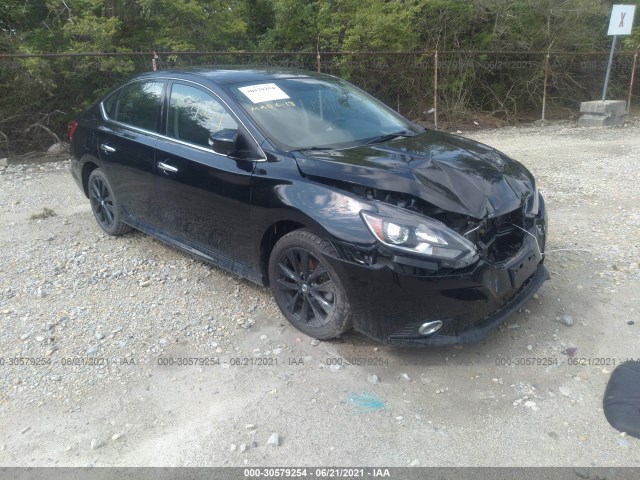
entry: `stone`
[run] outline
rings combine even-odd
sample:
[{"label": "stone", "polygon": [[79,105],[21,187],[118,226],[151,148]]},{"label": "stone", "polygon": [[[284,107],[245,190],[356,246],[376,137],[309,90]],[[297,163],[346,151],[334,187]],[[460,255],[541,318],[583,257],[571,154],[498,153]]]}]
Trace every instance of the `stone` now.
[{"label": "stone", "polygon": [[269,438],[267,441],[267,445],[278,446],[280,445],[280,438],[278,433],[273,433]]},{"label": "stone", "polygon": [[255,325],[255,321],[251,318],[249,318],[246,322],[242,323],[241,327],[247,330],[254,326]]},{"label": "stone", "polygon": [[565,386],[561,386],[560,388],[559,386],[559,391],[563,396],[567,397],[571,397],[573,392],[572,391],[569,387]]},{"label": "stone", "polygon": [[627,102],[618,100],[607,100],[605,101],[596,101],[582,102],[580,106],[580,112],[583,113],[578,122],[579,126],[619,126],[623,125],[627,119]]},{"label": "stone", "polygon": [[567,326],[571,326],[574,324],[574,320],[573,319],[570,315],[565,314],[561,316],[558,321],[563,324]]},{"label": "stone", "polygon": [[68,152],[69,149],[67,145],[61,142],[60,143],[56,143],[50,146],[47,150],[48,153],[55,154],[60,154]]},{"label": "stone", "polygon": [[86,350],[86,355],[91,356],[95,355],[98,351],[100,347],[99,345],[94,345],[92,346]]},{"label": "stone", "polygon": [[92,450],[96,450],[103,446],[103,442],[100,441],[94,438],[94,439],[91,440],[90,446]]}]

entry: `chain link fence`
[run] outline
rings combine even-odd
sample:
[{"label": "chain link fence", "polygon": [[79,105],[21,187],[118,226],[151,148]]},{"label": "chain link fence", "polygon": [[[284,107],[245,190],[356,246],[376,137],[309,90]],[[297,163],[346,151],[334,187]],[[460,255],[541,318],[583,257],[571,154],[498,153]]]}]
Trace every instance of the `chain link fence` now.
[{"label": "chain link fence", "polygon": [[[318,52],[188,52],[158,53],[156,60],[153,53],[0,55],[0,158],[17,158],[37,152],[64,150],[60,144],[66,141],[66,126],[76,113],[93,102],[112,87],[132,74],[153,69],[154,62],[158,70],[199,66],[245,65],[263,65],[319,71],[339,76],[359,86],[406,116],[427,125],[445,127],[476,122],[484,126],[531,121],[541,118],[544,98],[547,118],[566,118],[577,115],[580,101],[600,99],[607,63],[607,53],[539,52],[501,52],[454,51],[450,52]],[[614,60],[608,98],[636,101],[640,93],[631,80],[635,53],[618,52]]]}]

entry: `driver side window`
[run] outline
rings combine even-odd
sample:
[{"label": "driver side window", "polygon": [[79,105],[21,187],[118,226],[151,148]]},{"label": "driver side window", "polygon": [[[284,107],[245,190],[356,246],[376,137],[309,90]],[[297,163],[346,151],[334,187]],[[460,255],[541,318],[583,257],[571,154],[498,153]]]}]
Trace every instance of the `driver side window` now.
[{"label": "driver side window", "polygon": [[169,137],[201,146],[209,147],[209,139],[210,135],[223,129],[238,129],[238,125],[232,117],[213,96],[198,88],[183,84],[173,83],[171,90],[168,114],[167,133]]}]

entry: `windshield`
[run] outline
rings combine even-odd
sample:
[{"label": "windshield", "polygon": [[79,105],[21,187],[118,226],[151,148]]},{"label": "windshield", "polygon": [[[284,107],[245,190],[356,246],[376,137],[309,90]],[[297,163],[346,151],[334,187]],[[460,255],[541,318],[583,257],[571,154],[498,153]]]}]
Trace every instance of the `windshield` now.
[{"label": "windshield", "polygon": [[279,147],[288,151],[315,148],[341,148],[369,143],[380,139],[387,140],[399,135],[412,135],[419,132],[411,123],[372,97],[348,83],[337,79],[292,78],[272,80],[261,83],[251,83],[237,84],[230,86],[232,92],[265,135]]}]

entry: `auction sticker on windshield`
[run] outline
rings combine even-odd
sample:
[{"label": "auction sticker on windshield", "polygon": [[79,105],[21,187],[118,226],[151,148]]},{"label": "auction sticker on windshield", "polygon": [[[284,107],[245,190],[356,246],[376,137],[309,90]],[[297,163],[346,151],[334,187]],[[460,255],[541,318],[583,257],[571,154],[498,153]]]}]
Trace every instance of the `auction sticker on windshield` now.
[{"label": "auction sticker on windshield", "polygon": [[262,84],[242,87],[238,89],[240,91],[254,103],[259,103],[276,100],[282,100],[290,98],[283,90],[273,83]]}]

